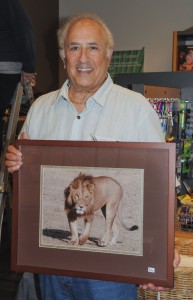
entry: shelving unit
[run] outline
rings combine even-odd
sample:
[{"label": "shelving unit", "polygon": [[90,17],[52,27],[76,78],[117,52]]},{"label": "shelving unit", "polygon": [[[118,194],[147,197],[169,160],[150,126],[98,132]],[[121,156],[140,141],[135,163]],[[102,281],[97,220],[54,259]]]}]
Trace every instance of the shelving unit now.
[{"label": "shelving unit", "polygon": [[[117,83],[122,86],[141,93],[147,98],[155,97],[162,98],[175,98],[193,100],[193,72],[186,72],[181,71],[177,72],[140,73],[120,74],[117,77]],[[180,265],[175,273],[174,284],[174,288],[169,291],[157,293],[157,292],[146,290],[139,290],[138,295],[138,299],[142,300],[149,299],[147,300],[154,299],[192,299],[193,289],[193,232],[177,231],[176,229],[175,234],[175,247],[178,248],[182,256],[181,264]]]},{"label": "shelving unit", "polygon": [[148,85],[154,86],[165,87],[179,88],[181,91],[181,99],[193,99],[193,72],[189,72],[178,71],[174,72],[162,72],[132,73],[128,73],[118,74],[117,77],[117,84],[135,91],[140,92],[139,88],[139,84]]}]

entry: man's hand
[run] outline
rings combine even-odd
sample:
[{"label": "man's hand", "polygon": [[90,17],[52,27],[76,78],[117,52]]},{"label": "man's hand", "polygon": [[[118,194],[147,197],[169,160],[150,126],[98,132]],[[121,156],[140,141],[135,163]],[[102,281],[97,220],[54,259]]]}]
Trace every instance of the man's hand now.
[{"label": "man's hand", "polygon": [[[12,173],[20,169],[20,168],[22,164],[22,153],[12,145],[9,145],[7,149],[7,151],[5,155],[5,164],[7,168],[8,172]],[[29,135],[28,137],[27,133],[22,133],[21,135],[21,139],[29,139]]]},{"label": "man's hand", "polygon": [[176,249],[174,249],[174,259],[173,264],[174,268],[177,268],[179,266],[181,258],[180,255],[179,251]]},{"label": "man's hand", "polygon": [[[170,290],[169,288],[159,287],[158,287],[151,283],[147,283],[149,284],[143,284],[139,286],[141,288],[145,290],[148,289],[155,291],[166,291]],[[177,268],[180,263],[180,254],[178,250],[176,249],[174,249],[174,256],[173,267],[176,268]]]}]

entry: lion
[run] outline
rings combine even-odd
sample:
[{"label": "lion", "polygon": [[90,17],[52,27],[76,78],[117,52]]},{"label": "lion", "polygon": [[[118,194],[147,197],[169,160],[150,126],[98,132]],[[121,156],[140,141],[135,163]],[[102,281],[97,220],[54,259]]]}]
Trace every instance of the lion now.
[{"label": "lion", "polygon": [[[109,244],[113,244],[116,242],[119,230],[118,229],[118,225],[115,220],[116,212],[117,214],[118,207],[123,195],[123,190],[120,184],[114,179],[110,177],[104,176],[98,176],[96,177],[82,173],[80,173],[78,177],[76,177],[64,191],[65,199],[65,213],[68,219],[71,235],[70,244],[76,245],[80,244],[84,244],[88,239],[90,235],[91,228],[94,216],[94,212],[101,209],[104,216],[106,220],[106,227],[104,235],[98,243],[99,246],[103,247]],[[83,232],[79,237],[77,226],[77,220],[82,218],[85,222],[85,227]],[[128,230],[133,230],[137,229],[137,226],[133,226],[133,228],[128,228]]]}]

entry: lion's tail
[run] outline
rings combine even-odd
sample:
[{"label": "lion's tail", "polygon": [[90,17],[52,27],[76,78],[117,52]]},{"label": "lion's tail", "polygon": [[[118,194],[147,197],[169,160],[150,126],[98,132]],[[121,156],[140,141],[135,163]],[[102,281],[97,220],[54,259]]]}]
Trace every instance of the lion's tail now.
[{"label": "lion's tail", "polygon": [[139,227],[136,225],[134,225],[130,227],[125,223],[122,217],[121,212],[121,205],[119,205],[118,212],[118,216],[120,223],[123,227],[124,228],[129,231],[133,231],[138,230]]}]

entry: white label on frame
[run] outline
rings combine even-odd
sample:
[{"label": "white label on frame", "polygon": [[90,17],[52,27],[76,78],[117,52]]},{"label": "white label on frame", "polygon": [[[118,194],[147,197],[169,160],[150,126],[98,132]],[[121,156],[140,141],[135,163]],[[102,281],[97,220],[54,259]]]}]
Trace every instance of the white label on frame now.
[{"label": "white label on frame", "polygon": [[148,267],[148,272],[151,273],[155,273],[155,268],[152,267]]}]

